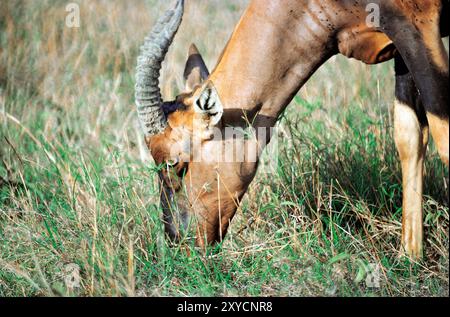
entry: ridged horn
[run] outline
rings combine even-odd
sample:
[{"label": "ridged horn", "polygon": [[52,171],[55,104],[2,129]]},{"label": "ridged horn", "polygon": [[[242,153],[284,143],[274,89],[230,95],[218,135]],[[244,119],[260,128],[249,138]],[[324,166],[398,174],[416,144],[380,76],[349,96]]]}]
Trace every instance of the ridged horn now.
[{"label": "ridged horn", "polygon": [[175,8],[166,12],[158,21],[150,33],[145,39],[144,43],[141,47],[141,52],[137,59],[135,93],[135,99],[139,120],[142,128],[147,136],[151,136],[159,133],[163,131],[167,123],[162,108],[162,99],[159,84],[160,71],[165,57],[170,46],[181,23],[184,10],[184,0],[178,0]]}]

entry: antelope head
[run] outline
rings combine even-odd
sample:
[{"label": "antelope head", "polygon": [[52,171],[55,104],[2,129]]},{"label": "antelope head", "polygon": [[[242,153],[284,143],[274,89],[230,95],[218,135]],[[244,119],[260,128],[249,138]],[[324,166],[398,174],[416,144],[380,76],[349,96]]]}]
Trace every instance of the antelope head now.
[{"label": "antelope head", "polygon": [[[214,128],[220,124],[223,108],[216,90],[212,82],[208,80],[209,72],[195,45],[190,46],[189,54],[184,73],[187,92],[181,94],[172,101],[163,101],[161,95],[159,84],[160,71],[166,54],[182,21],[184,6],[184,0],[178,0],[174,9],[168,11],[157,23],[151,32],[146,38],[138,58],[136,75],[135,98],[139,120],[144,131],[146,143],[157,165],[162,165],[160,176],[162,183],[161,199],[164,212],[166,230],[172,238],[177,237],[180,226],[186,226],[187,213],[183,211],[177,217],[173,215],[173,204],[173,195],[180,190],[183,176],[186,172],[192,159],[191,146],[193,142],[206,142],[214,136]],[[178,225],[174,223],[175,218],[181,218],[183,222]]]}]

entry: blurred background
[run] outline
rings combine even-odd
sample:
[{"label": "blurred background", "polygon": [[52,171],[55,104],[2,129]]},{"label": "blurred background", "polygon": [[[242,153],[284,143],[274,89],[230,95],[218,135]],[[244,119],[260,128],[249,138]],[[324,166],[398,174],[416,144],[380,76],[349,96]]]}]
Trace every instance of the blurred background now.
[{"label": "blurred background", "polygon": [[[0,8],[0,296],[59,295],[122,295],[127,296],[192,295],[371,296],[448,296],[448,171],[440,161],[432,143],[429,147],[425,184],[425,259],[417,264],[398,257],[401,229],[401,173],[393,140],[391,111],[394,81],[393,62],[370,66],[339,56],[334,57],[319,70],[294,99],[279,123],[281,138],[279,149],[280,160],[271,173],[258,173],[233,222],[228,237],[211,256],[201,255],[188,241],[172,247],[164,238],[158,203],[157,169],[144,146],[134,107],[134,68],[139,48],[155,21],[173,3],[154,0],[115,1],[1,0]],[[183,88],[182,74],[189,44],[195,42],[212,70],[249,0],[187,0],[183,22],[163,66],[161,88],[165,99],[173,98]],[[66,26],[67,4],[76,4],[80,11],[80,27]],[[67,265],[78,268],[78,283],[67,284]],[[380,287],[367,286],[366,279],[376,266]]]}]

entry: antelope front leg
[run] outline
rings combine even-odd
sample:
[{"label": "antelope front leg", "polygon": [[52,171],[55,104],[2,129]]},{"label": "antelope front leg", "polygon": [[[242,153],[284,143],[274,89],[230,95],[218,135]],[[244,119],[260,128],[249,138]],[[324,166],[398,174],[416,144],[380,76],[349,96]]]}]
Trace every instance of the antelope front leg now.
[{"label": "antelope front leg", "polygon": [[449,166],[449,119],[444,117],[442,119],[438,116],[431,113],[427,113],[427,116],[432,136],[437,148],[439,154],[443,163]]},{"label": "antelope front leg", "polygon": [[422,258],[423,230],[422,195],[423,191],[423,166],[428,140],[428,128],[427,119],[411,74],[408,71],[401,58],[396,58],[396,98],[394,107],[394,135],[395,141],[401,162],[402,174],[403,197],[402,210],[402,248],[404,252],[413,258]]}]

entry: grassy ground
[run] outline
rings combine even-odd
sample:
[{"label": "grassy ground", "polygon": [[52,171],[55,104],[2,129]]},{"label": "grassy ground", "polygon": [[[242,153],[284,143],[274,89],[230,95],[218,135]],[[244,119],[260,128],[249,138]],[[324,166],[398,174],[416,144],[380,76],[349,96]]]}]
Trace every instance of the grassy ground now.
[{"label": "grassy ground", "polygon": [[[401,201],[400,168],[392,136],[391,105],[393,101],[393,63],[370,67],[338,56],[320,69],[294,100],[280,123],[279,164],[269,173],[260,171],[248,192],[224,243],[205,256],[187,244],[170,247],[164,237],[160,216],[155,168],[143,146],[133,103],[133,74],[138,47],[154,19],[167,5],[166,1],[80,1],[81,26],[72,30],[64,25],[66,1],[15,0],[0,2],[0,296],[98,295],[177,296],[193,295],[370,296],[449,296],[448,170],[441,164],[432,143],[429,148],[425,181],[425,258],[417,264],[398,256],[401,227]],[[196,42],[212,68],[247,1],[188,1],[185,19],[165,64],[162,92],[169,98],[181,87],[183,61],[190,41]],[[67,287],[65,278],[73,263],[81,269],[79,287]],[[365,283],[373,265],[379,266],[379,287]]]}]

